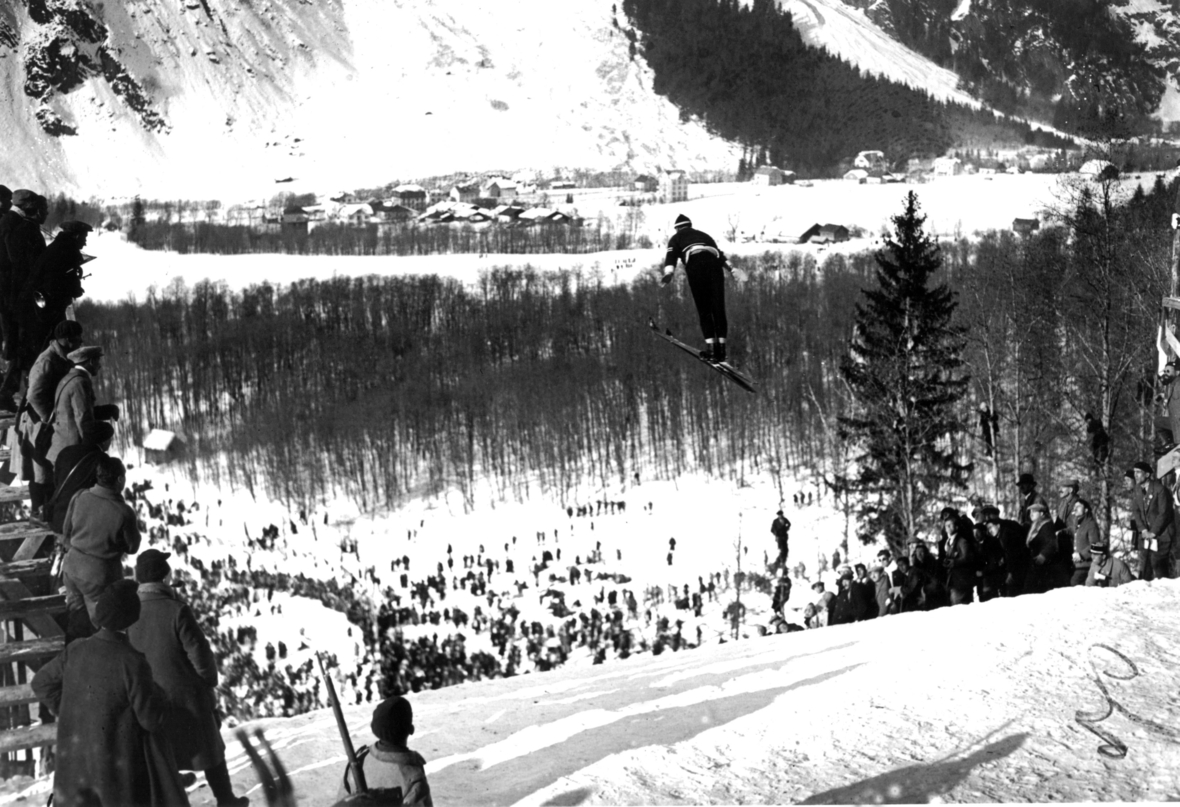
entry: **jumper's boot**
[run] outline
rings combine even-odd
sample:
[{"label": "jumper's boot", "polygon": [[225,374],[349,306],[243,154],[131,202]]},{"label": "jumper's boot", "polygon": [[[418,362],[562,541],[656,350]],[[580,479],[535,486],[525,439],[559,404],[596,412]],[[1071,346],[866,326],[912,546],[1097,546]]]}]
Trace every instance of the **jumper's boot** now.
[{"label": "jumper's boot", "polygon": [[719,342],[715,344],[713,352],[713,363],[722,363],[726,361],[726,346],[725,342]]},{"label": "jumper's boot", "polygon": [[700,351],[699,356],[702,360],[709,362],[715,362],[714,354],[715,348],[713,342],[708,342],[704,350]]}]

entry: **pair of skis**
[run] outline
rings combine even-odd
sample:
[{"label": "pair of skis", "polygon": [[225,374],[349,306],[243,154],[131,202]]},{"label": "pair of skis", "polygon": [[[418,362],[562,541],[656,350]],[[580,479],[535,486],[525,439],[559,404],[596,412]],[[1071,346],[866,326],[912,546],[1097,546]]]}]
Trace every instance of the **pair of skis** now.
[{"label": "pair of skis", "polygon": [[649,319],[649,326],[656,335],[705,364],[745,390],[750,393],[755,393],[755,388],[751,379],[742,373],[727,362],[716,362],[703,358],[700,351],[676,338],[669,329],[660,330],[653,320]]}]

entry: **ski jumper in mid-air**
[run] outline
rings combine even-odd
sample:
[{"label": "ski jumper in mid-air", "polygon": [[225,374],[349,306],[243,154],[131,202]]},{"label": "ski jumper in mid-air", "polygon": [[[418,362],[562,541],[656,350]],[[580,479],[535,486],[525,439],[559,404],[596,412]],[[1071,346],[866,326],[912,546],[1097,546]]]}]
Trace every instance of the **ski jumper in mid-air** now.
[{"label": "ski jumper in mid-air", "polygon": [[726,344],[728,327],[726,319],[723,269],[732,271],[727,259],[710,235],[693,228],[689,218],[682,214],[675,219],[675,232],[668,243],[662,283],[666,285],[670,282],[678,261],[683,261],[690,288],[698,313],[706,347],[700,354],[702,359],[717,363],[726,362]]}]

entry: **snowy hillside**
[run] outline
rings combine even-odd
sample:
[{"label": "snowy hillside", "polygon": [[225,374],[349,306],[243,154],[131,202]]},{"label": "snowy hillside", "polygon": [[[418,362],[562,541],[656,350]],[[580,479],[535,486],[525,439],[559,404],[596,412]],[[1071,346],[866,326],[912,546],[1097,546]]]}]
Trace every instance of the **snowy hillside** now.
[{"label": "snowy hillside", "polygon": [[506,14],[502,6],[469,1],[441,4],[391,0],[340,0],[311,4],[297,0],[268,0],[247,4],[222,0],[142,0],[106,4],[74,0],[31,0],[0,7],[0,78],[6,147],[0,157],[0,180],[11,187],[49,188],[82,194],[206,198],[255,197],[280,188],[274,181],[291,177],[312,186],[347,187],[453,170],[530,167],[547,172],[558,166],[652,170],[658,166],[688,168],[737,166],[737,152],[693,123],[681,123],[676,108],[651,92],[652,77],[643,65],[629,60],[628,42],[612,24],[611,3],[601,0],[571,6],[524,0]]},{"label": "snowy hillside", "polygon": [[[461,686],[412,695],[417,731],[410,744],[428,759],[427,771],[436,804],[685,804],[1163,801],[1180,794],[1180,705],[1173,676],[1180,652],[1180,581],[1167,581],[1106,590],[1076,588],[806,632],[760,638],[683,652]],[[259,721],[290,772],[301,804],[329,804],[338,789],[344,758],[330,711],[318,711],[295,719]],[[262,795],[240,748],[226,732],[235,787],[260,803]],[[1126,747],[1125,759],[1108,758],[1098,752],[1103,742],[1077,720],[1079,714]],[[369,742],[370,705],[345,710],[356,742]],[[194,806],[212,803],[204,787],[190,795]],[[1097,681],[1115,704],[1111,712]]]},{"label": "snowy hillside", "polygon": [[903,45],[880,28],[860,9],[851,7],[841,0],[781,0],[780,6],[792,14],[794,22],[805,42],[839,56],[867,73],[884,77],[901,84],[924,90],[933,97],[974,107],[980,106],[979,101],[960,89],[958,76],[953,72],[935,65],[926,58]]}]

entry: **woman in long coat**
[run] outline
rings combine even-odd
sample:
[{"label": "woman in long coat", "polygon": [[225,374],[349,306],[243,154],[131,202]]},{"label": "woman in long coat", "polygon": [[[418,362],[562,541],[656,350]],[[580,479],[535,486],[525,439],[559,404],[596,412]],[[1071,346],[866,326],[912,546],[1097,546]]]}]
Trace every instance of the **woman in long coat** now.
[{"label": "woman in long coat", "polygon": [[92,637],[71,642],[63,652],[41,668],[30,682],[35,695],[57,714],[57,765],[54,777],[54,804],[74,805],[83,797],[108,805],[163,807],[188,804],[170,747],[159,733],[166,719],[166,705],[162,692],[155,686],[147,659],[130,645],[125,631],[139,616],[139,601],[134,581],[124,580],[111,585],[99,598],[94,619],[101,629]]}]

